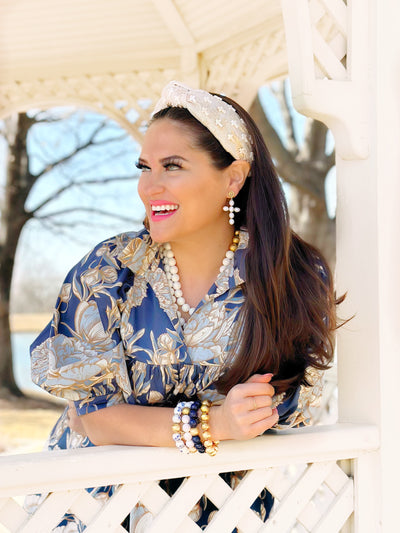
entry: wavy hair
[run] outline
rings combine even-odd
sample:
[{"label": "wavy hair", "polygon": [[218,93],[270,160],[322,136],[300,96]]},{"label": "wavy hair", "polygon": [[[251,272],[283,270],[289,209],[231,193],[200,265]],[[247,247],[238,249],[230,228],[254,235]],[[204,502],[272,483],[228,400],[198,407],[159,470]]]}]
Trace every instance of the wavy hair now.
[{"label": "wavy hair", "polygon": [[[249,175],[234,202],[242,210],[235,218],[235,229],[246,228],[250,237],[245,259],[246,281],[242,287],[245,297],[237,324],[237,341],[227,358],[223,372],[216,385],[219,391],[225,394],[236,384],[246,381],[254,373],[273,372],[273,383],[277,393],[285,392],[290,395],[300,384],[308,386],[306,372],[307,366],[322,370],[329,368],[334,352],[334,332],[337,327],[336,305],[344,299],[335,300],[331,271],[326,261],[318,250],[300,238],[290,227],[287,204],[282,187],[270,155],[260,131],[248,113],[234,101],[224,96],[217,95],[233,107],[245,123],[251,137],[254,156]],[[216,168],[224,169],[235,160],[205,127],[184,108],[168,107],[155,114],[151,122],[166,119],[180,122],[192,136],[195,146],[207,152]]]}]

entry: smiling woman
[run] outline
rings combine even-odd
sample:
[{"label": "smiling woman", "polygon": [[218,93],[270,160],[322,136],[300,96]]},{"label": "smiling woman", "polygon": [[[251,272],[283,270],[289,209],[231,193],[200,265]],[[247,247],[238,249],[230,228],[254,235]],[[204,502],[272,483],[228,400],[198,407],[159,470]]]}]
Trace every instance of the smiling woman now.
[{"label": "smiling woman", "polygon": [[[48,391],[71,401],[50,435],[49,449],[112,444],[158,446],[176,446],[181,453],[217,454],[219,441],[233,439],[251,439],[273,428],[302,424],[307,418],[306,408],[316,389],[319,372],[329,367],[333,354],[333,334],[336,327],[335,302],[330,271],[321,254],[291,231],[283,192],[264,141],[250,116],[232,100],[171,82],[164,90],[146,133],[137,167],[141,170],[139,193],[146,210],[145,228],[137,233],[126,233],[100,243],[71,270],[62,287],[53,319],[32,345],[33,381]],[[209,523],[214,507],[203,497],[190,514],[200,527]],[[140,503],[131,512],[129,531],[138,531],[151,517]],[[253,509],[266,521],[273,500],[265,490],[253,504]],[[57,532],[74,522],[77,532],[85,528],[73,515],[66,515]],[[89,489],[94,497],[106,498],[114,487]],[[182,480],[161,484],[171,494]],[[227,482],[236,483],[238,474],[225,474]],[[28,505],[38,505],[36,496]]]}]

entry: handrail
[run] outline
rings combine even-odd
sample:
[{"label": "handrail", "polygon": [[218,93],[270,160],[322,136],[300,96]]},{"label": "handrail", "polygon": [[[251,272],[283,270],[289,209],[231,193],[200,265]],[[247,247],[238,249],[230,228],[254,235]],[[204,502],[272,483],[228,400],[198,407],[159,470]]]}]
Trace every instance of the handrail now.
[{"label": "handrail", "polygon": [[300,463],[307,463],[358,457],[364,453],[375,450],[379,447],[379,432],[375,426],[352,424],[335,424],[337,425],[310,427],[285,430],[246,441],[236,442],[232,441],[220,443],[221,450],[214,458],[203,455],[181,455],[173,448],[163,448],[119,446],[106,446],[74,450],[64,450],[21,455],[0,456],[0,497],[66,489],[82,488],[111,484],[128,483],[229,471],[233,471]]}]

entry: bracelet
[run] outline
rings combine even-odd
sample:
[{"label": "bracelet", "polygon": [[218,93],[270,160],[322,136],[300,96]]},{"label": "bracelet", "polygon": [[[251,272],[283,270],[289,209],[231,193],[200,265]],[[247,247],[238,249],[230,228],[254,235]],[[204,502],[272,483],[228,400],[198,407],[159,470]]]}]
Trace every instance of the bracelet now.
[{"label": "bracelet", "polygon": [[207,400],[202,402],[200,409],[201,413],[201,425],[203,440],[204,438],[203,444],[205,448],[206,453],[211,456],[215,456],[218,450],[219,441],[212,440],[211,435],[209,431],[209,410],[212,404]]},{"label": "bracelet", "polygon": [[183,453],[194,453],[197,451],[204,453],[205,449],[199,436],[199,431],[197,427],[199,423],[198,410],[201,405],[199,401],[195,400],[196,401],[183,402],[179,402],[174,409],[174,413],[172,419],[172,437],[175,442],[177,448]]},{"label": "bracelet", "polygon": [[[209,411],[211,404],[207,399],[201,403],[197,400],[185,402],[179,402],[174,409],[172,420],[172,437],[176,446],[181,453],[206,453],[211,456],[215,456],[218,450],[219,441],[213,441],[209,432]],[[198,426],[199,426],[200,425],[202,432],[203,442],[200,434]],[[199,408],[201,413],[199,418]]]},{"label": "bracelet", "polygon": [[186,402],[179,402],[174,409],[174,413],[172,419],[173,424],[172,425],[172,437],[174,441],[176,446],[180,452],[185,453],[189,453],[189,449],[186,447],[184,442],[182,438],[181,428],[181,424],[182,420],[181,419],[182,411],[186,406]]}]

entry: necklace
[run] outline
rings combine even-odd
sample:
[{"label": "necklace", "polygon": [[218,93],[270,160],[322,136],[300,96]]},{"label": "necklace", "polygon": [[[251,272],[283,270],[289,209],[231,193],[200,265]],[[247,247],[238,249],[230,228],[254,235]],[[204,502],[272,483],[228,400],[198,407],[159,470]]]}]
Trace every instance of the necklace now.
[{"label": "necklace", "polygon": [[[182,310],[177,312],[180,323],[182,326],[186,323],[185,319],[182,315],[181,311],[190,315],[192,315],[196,308],[190,306],[185,300],[181,286],[177,263],[172,250],[171,244],[167,242],[161,247],[161,255],[164,264],[164,268],[168,281],[173,301]],[[235,233],[231,245],[226,253],[219,270],[221,273],[228,269],[233,259],[234,255],[239,243],[239,231],[235,231]]]}]

